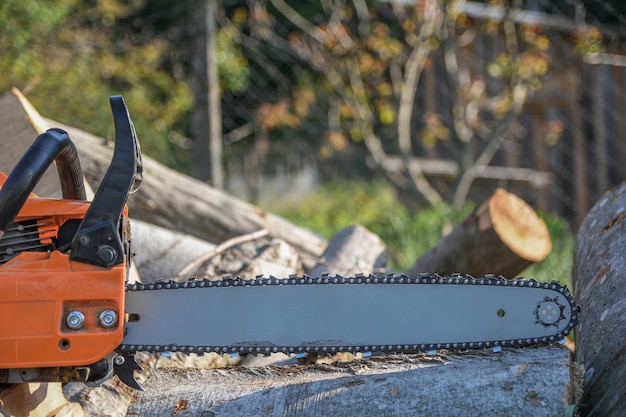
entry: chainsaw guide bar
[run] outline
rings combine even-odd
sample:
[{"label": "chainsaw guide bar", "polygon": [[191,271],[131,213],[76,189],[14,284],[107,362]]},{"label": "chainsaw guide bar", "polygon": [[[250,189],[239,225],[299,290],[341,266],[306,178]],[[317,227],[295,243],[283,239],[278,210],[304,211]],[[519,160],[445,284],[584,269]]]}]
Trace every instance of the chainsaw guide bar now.
[{"label": "chainsaw guide bar", "polygon": [[567,288],[557,282],[547,283],[522,279],[508,280],[502,277],[475,278],[467,275],[411,277],[393,274],[384,276],[358,275],[354,277],[328,276],[317,278],[293,276],[287,278],[225,279],[221,280],[199,279],[127,285],[126,300],[127,320],[124,339],[118,351],[176,352],[193,353],[215,352],[221,354],[268,354],[280,352],[290,354],[351,352],[416,353],[440,349],[474,349],[544,345],[561,341],[577,325],[579,308]]}]

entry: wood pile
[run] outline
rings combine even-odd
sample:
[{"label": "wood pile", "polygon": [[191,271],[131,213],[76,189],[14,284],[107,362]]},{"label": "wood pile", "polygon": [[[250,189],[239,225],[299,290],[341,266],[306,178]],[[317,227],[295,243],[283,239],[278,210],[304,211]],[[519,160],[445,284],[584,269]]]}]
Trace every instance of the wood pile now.
[{"label": "wood pile", "polygon": [[[285,357],[272,357],[269,361],[288,361],[281,366],[250,367],[224,370],[164,371],[155,368],[172,364],[171,360],[142,357],[146,370],[140,377],[149,389],[143,393],[131,392],[114,379],[95,389],[81,384],[69,384],[64,387],[65,397],[61,398],[60,384],[48,384],[15,386],[0,392],[6,411],[16,415],[47,416],[76,415],[48,409],[41,413],[35,412],[42,403],[41,392],[56,398],[55,407],[65,405],[75,413],[77,409],[85,415],[165,415],[208,415],[310,413],[323,409],[325,414],[367,415],[365,409],[376,414],[399,414],[450,415],[450,400],[455,400],[454,415],[478,415],[489,409],[502,414],[561,415],[571,396],[569,352],[565,348],[507,350],[501,354],[472,353],[465,355],[416,355],[359,360],[344,364],[295,364]],[[134,241],[140,275],[144,281],[177,275],[181,279],[198,274],[253,276],[259,274],[273,275],[338,273],[344,275],[385,271],[385,243],[364,227],[356,226],[338,232],[330,243],[309,231],[198,181],[171,170],[144,155],[144,182],[140,191],[128,200],[131,216],[139,220]],[[503,190],[498,190],[407,272],[491,274],[513,277],[529,265],[542,259],[550,252],[551,243],[544,224],[524,202]],[[86,180],[96,189],[110,161],[112,150],[103,139],[40,117],[16,90],[0,98],[0,116],[11,109],[13,116],[4,122],[15,126],[8,155],[10,160],[25,151],[38,132],[51,126],[65,128],[77,145]],[[203,358],[175,358],[178,365],[206,368],[234,364],[221,357],[207,355]],[[155,233],[161,233],[171,245],[155,246]],[[150,269],[158,258],[163,266]]]}]

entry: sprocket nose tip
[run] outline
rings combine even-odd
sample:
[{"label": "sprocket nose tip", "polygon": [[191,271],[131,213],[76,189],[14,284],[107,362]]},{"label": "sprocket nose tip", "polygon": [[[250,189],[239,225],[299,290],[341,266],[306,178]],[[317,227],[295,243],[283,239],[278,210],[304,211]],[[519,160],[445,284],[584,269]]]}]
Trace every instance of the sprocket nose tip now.
[{"label": "sprocket nose tip", "polygon": [[541,324],[545,327],[553,326],[558,328],[560,322],[566,318],[563,313],[565,306],[559,303],[558,296],[553,298],[545,297],[544,300],[538,303],[535,312],[537,323]]}]

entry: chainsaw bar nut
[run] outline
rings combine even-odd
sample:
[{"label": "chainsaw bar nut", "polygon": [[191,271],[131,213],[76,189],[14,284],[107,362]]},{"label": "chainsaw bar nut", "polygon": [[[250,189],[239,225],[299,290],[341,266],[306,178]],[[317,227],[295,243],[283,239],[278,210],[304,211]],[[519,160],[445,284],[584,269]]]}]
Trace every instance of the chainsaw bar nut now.
[{"label": "chainsaw bar nut", "polygon": [[73,330],[79,329],[84,326],[85,320],[85,316],[80,311],[74,310],[68,313],[65,320],[67,327]]},{"label": "chainsaw bar nut", "polygon": [[106,328],[110,328],[115,326],[117,322],[117,315],[115,311],[111,310],[104,310],[99,314],[98,319],[99,323],[102,327]]},{"label": "chainsaw bar nut", "polygon": [[99,248],[97,252],[97,256],[99,260],[103,265],[108,266],[112,266],[115,261],[118,255],[116,250],[110,246],[106,245]]}]

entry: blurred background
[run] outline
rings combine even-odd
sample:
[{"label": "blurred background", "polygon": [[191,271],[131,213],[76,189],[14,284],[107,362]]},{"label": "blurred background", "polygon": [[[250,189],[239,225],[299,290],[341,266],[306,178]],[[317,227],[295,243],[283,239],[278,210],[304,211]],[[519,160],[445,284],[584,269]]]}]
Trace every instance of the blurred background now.
[{"label": "blurred background", "polygon": [[626,6],[622,0],[496,0],[492,1],[394,0],[308,1],[244,0],[1,0],[0,15],[0,93],[17,86],[44,116],[112,140],[113,132],[107,96],[122,93],[131,112],[144,153],[176,169],[297,222],[328,237],[341,228],[357,222],[375,231],[388,243],[393,266],[403,269],[439,240],[447,224],[457,221],[500,186],[522,197],[546,219],[554,241],[554,252],[536,272],[562,280],[569,278],[574,234],[591,206],[606,191],[626,178]]}]

